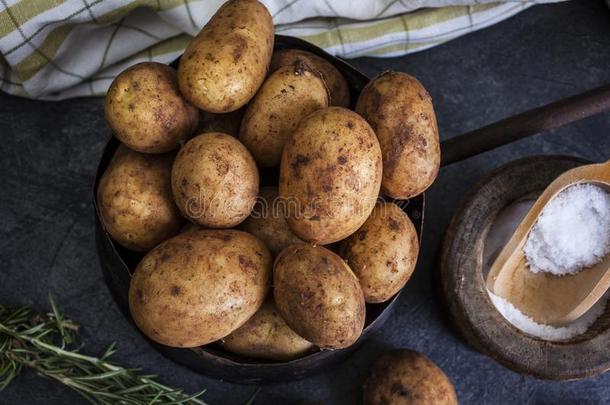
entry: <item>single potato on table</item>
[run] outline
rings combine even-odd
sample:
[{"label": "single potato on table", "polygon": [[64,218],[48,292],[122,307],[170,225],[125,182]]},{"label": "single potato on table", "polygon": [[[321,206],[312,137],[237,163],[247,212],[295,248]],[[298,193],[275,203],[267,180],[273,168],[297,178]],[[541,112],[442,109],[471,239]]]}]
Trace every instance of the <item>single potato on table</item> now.
[{"label": "single potato on table", "polygon": [[377,303],[387,301],[405,285],[413,273],[417,260],[419,248],[418,236],[413,223],[403,210],[393,203],[381,203],[376,205],[370,216],[358,231],[342,242],[340,249],[341,255],[359,279],[367,303]]},{"label": "single potato on table", "polygon": [[198,110],[186,101],[179,92],[176,73],[174,69],[166,65],[154,62],[145,62],[133,66],[120,73],[115,79],[108,90],[105,101],[105,116],[116,137],[127,146],[134,150],[147,153],[164,153],[175,149],[192,134],[198,123]]},{"label": "single potato on table", "polygon": [[338,349],[352,345],[362,333],[365,320],[365,304],[364,297],[357,278],[343,260],[337,255],[324,247],[305,244],[297,244],[284,249],[276,259],[273,274],[273,291],[278,311],[291,329],[308,341],[321,348]]},{"label": "single potato on table", "polygon": [[153,155],[136,152],[120,145],[100,180],[97,190],[97,204],[103,228],[121,245],[132,250],[142,252],[147,251],[177,233],[184,222],[173,200],[171,190],[171,170],[174,154]]},{"label": "single potato on table", "polygon": [[237,225],[247,218],[256,202],[259,186],[259,175],[255,162],[246,148],[234,137],[221,133],[206,133],[194,137],[183,146],[178,153],[172,169],[171,181],[174,198],[179,209],[186,218],[202,226],[212,228],[229,228]]},{"label": "single potato on table", "polygon": [[375,362],[364,385],[364,405],[414,405],[419,404],[458,405],[457,397],[454,386],[442,370],[426,357],[412,350],[402,349],[387,351]]},{"label": "single potato on table", "polygon": [[305,340],[290,329],[278,312],[272,299],[268,299],[252,318],[238,329],[223,339],[221,343],[224,348],[233,353],[252,358],[259,358],[280,361],[288,361],[300,357],[309,352],[314,348],[313,344]]},{"label": "single potato on table", "polygon": [[287,140],[291,136],[301,119],[315,111],[328,106],[329,100],[328,91],[319,73],[311,68],[305,61],[297,60],[294,64],[282,67],[270,75],[249,105],[242,121],[239,138],[252,154],[257,163],[264,167],[271,167],[279,165],[283,148]]},{"label": "single potato on table", "polygon": [[255,0],[230,0],[223,5],[190,43],[180,60],[178,71],[178,80],[181,91],[188,100],[200,109],[213,113],[224,113],[234,111],[245,105],[255,94],[265,79],[273,50],[274,38],[274,29],[272,19],[264,5]]},{"label": "single potato on table", "polygon": [[262,305],[269,289],[272,264],[271,254],[260,240],[245,232],[234,230],[197,230],[182,233],[162,243],[147,254],[138,265],[130,283],[129,294],[129,306],[133,319],[141,331],[156,342],[173,347],[195,347],[213,342],[226,336],[244,324]]},{"label": "single potato on table", "polygon": [[383,155],[383,170],[382,193],[397,199],[408,199],[425,191],[433,182],[437,176],[440,165],[440,149],[439,136],[435,113],[430,95],[417,79],[405,73],[397,72],[385,72],[371,80],[360,94],[356,107],[356,112],[364,117],[369,123],[378,137]]},{"label": "single potato on table", "polygon": [[274,52],[272,58],[270,66],[270,72],[273,72],[283,66],[293,65],[296,61],[304,61],[321,73],[330,94],[330,106],[349,107],[350,101],[350,91],[347,82],[339,71],[333,64],[321,57],[310,52],[297,49],[283,49]]},{"label": "single potato on table", "polygon": [[355,232],[365,221],[373,209],[379,193],[382,173],[382,158],[379,143],[372,129],[366,121],[356,113],[341,107],[329,107],[315,112],[303,119],[285,146],[282,157],[280,169],[279,191],[282,198],[290,203],[290,209],[288,213],[288,223],[293,232],[302,239],[319,244],[329,244],[343,239]]},{"label": "single potato on table", "polygon": [[249,217],[241,224],[241,228],[257,237],[265,243],[274,256],[290,245],[304,242],[293,233],[289,227],[286,220],[286,212],[288,208],[287,202],[280,198],[277,187],[273,186],[267,186],[260,189],[259,195],[256,204]]}]

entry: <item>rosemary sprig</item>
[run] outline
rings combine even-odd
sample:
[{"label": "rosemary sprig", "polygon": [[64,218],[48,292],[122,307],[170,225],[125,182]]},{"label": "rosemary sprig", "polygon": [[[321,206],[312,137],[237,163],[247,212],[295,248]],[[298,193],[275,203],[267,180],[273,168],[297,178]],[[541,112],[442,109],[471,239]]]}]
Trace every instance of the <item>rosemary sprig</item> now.
[{"label": "rosemary sprig", "polygon": [[75,334],[79,326],[72,321],[63,317],[53,299],[49,297],[52,309],[50,313],[43,315],[35,313],[30,308],[10,308],[0,305],[0,391],[8,386],[15,377],[27,366],[42,375],[60,382],[76,391],[93,404],[206,404],[199,399],[204,391],[188,396],[181,390],[168,387],[156,381],[156,376],[140,374],[140,369],[122,367],[108,361],[109,357],[117,351],[113,343],[99,358],[81,354],[78,348],[74,348]]}]

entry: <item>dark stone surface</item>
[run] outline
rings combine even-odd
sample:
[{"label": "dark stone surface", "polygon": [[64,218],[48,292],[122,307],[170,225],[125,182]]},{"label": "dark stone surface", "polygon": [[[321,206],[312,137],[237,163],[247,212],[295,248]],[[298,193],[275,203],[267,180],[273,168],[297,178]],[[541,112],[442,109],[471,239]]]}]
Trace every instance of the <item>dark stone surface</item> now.
[{"label": "dark stone surface", "polygon": [[[99,353],[103,347],[116,340],[120,349],[114,360],[158,374],[163,381],[192,392],[207,387],[206,399],[213,404],[244,403],[256,389],[207,379],[173,364],[154,351],[122,316],[103,282],[95,250],[91,195],[91,187],[96,164],[109,133],[103,120],[102,99],[80,99],[54,103],[25,100],[0,94],[0,155],[0,262],[0,300],[7,304],[26,304],[46,310],[48,292],[56,297],[64,311],[82,325],[82,336],[88,352]],[[546,382],[513,373],[469,347],[447,328],[432,290],[432,274],[441,238],[456,204],[474,182],[495,167],[519,157],[537,154],[568,154],[599,161],[610,158],[610,114],[603,114],[546,134],[535,136],[443,169],[437,182],[427,195],[425,236],[418,268],[389,322],[343,365],[299,382],[264,387],[255,403],[359,403],[361,384],[372,360],[387,347],[411,347],[426,354],[445,370],[456,386],[461,403],[538,403],[610,403],[610,374],[578,382]],[[445,139],[515,113],[610,82],[610,13],[602,1],[579,1],[534,7],[510,20],[427,51],[397,59],[354,59],[353,64],[369,76],[390,68],[412,73],[424,83],[435,101],[441,135]],[[85,403],[78,395],[55,383],[27,371],[0,395],[0,403],[47,404]]]}]

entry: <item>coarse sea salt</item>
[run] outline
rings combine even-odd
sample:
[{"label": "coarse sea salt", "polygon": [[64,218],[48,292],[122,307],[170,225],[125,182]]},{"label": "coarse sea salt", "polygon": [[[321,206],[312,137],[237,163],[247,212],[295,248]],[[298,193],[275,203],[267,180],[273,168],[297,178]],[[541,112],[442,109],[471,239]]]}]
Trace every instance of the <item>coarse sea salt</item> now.
[{"label": "coarse sea salt", "polygon": [[574,274],[601,261],[610,251],[610,193],[599,186],[591,184],[578,184],[569,187],[562,191],[547,203],[530,232],[523,249],[530,269],[533,273],[548,272],[557,275]]},{"label": "coarse sea salt", "polygon": [[561,327],[556,327],[549,325],[537,323],[530,317],[524,314],[516,308],[507,300],[488,291],[491,300],[496,308],[505,319],[515,327],[528,334],[549,341],[565,341],[582,334],[586,332],[589,328],[605,311],[607,300],[610,296],[609,292],[590,309],[578,319]]},{"label": "coarse sea salt", "polygon": [[[501,315],[509,323],[526,334],[549,341],[566,341],[586,332],[589,328],[600,316],[604,314],[607,303],[610,296],[610,292],[606,293],[593,307],[582,316],[576,320],[560,327],[556,327],[535,322],[532,318],[524,314],[507,300],[488,291],[491,301]],[[501,211],[491,227],[485,243],[484,259],[485,271],[489,270],[499,251],[508,241],[515,230],[535,201],[534,196],[530,199],[520,200]]]}]

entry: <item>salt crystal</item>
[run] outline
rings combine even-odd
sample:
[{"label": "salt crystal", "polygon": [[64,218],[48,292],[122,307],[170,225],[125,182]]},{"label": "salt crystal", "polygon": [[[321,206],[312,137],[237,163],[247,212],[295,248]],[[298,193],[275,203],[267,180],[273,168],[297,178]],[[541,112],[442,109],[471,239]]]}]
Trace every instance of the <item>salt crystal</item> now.
[{"label": "salt crystal", "polygon": [[[516,308],[507,300],[488,291],[492,303],[503,317],[516,328],[529,335],[550,341],[566,341],[586,332],[593,323],[604,313],[610,294],[609,290],[593,307],[578,319],[560,327],[556,327],[535,322],[532,318],[524,314]],[[545,207],[543,214],[548,215],[551,202],[560,198],[560,202],[565,199],[572,205],[568,210],[580,207],[577,211],[588,211],[589,217],[596,216],[600,226],[593,225],[602,235],[606,235],[606,254],[608,254],[608,234],[610,230],[609,219],[610,203],[607,192],[599,187],[588,185],[575,185],[563,191]],[[535,200],[528,199],[519,201],[504,209],[498,216],[490,228],[485,244],[484,258],[485,274],[488,272],[499,251],[506,243]],[[582,241],[589,241],[595,237],[588,236],[585,238],[578,236],[574,245],[580,249],[584,248]],[[576,235],[573,229],[569,228],[567,234]],[[547,241],[546,250],[551,250],[550,246]],[[530,233],[529,239],[534,239],[534,234]],[[556,266],[555,259],[551,265]],[[560,215],[571,215],[565,212]],[[562,221],[556,218],[553,222]],[[560,227],[555,226],[557,232]],[[574,188],[578,191],[574,194]],[[564,253],[554,253],[565,255]]]},{"label": "salt crystal", "polygon": [[536,323],[531,317],[524,314],[516,308],[507,300],[488,291],[490,297],[492,302],[496,308],[505,319],[514,326],[527,334],[549,341],[565,341],[582,334],[586,332],[589,328],[605,311],[607,299],[610,294],[608,293],[601,299],[590,309],[578,319],[561,327],[556,327],[549,325]]},{"label": "salt crystal", "polygon": [[598,186],[591,184],[577,184],[569,187],[562,191],[547,203],[531,230],[523,249],[531,271],[535,273],[542,272],[549,272],[557,275],[574,274],[601,261],[610,251],[610,193]]}]

